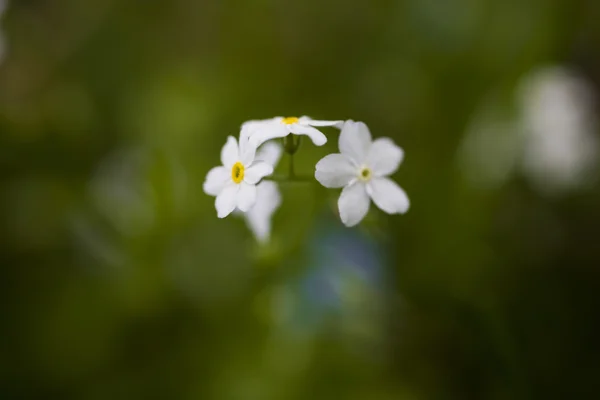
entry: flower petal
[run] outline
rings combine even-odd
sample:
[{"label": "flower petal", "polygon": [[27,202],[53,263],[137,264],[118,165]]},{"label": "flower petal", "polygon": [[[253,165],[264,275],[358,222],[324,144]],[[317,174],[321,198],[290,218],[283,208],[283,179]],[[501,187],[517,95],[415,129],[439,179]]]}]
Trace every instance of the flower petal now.
[{"label": "flower petal", "polygon": [[264,123],[264,121],[252,120],[250,121],[245,122],[241,125],[240,138],[240,143],[241,141],[249,139],[250,136],[257,130],[261,123]]},{"label": "flower petal", "polygon": [[231,171],[225,167],[219,166],[220,167],[215,167],[210,170],[207,175],[203,185],[203,189],[206,194],[213,196],[217,196],[221,191],[231,180]]},{"label": "flower petal", "polygon": [[290,131],[295,134],[301,134],[309,136],[312,141],[316,146],[321,146],[323,145],[328,141],[325,135],[317,129],[310,126],[303,125],[296,123],[289,126]]},{"label": "flower petal", "polygon": [[404,214],[409,208],[410,202],[404,190],[398,186],[395,182],[387,178],[373,178],[367,185],[367,189],[374,202],[380,209],[389,214]]},{"label": "flower petal", "polygon": [[375,176],[379,177],[389,175],[395,172],[398,168],[404,157],[404,150],[398,146],[389,138],[379,138],[373,142],[367,156],[366,164],[370,167]]},{"label": "flower petal", "polygon": [[243,182],[239,185],[240,188],[237,195],[237,206],[242,212],[246,212],[250,210],[256,203],[257,197],[257,190],[255,185],[253,185]]},{"label": "flower petal", "polygon": [[241,126],[241,132],[247,135],[252,135],[258,129],[265,124],[280,122],[283,120],[283,117],[276,117],[272,118],[259,120],[251,120],[244,122]]},{"label": "flower petal", "polygon": [[344,224],[349,227],[356,225],[361,221],[368,212],[370,203],[369,196],[367,195],[365,186],[362,182],[357,182],[348,186],[343,189],[338,202],[338,207],[341,219]]},{"label": "flower petal", "polygon": [[275,118],[264,120],[255,120],[246,122],[242,126],[242,131],[257,148],[266,141],[276,138],[286,137],[290,133],[287,125],[282,124],[283,117],[275,117]]},{"label": "flower petal", "polygon": [[333,121],[318,120],[314,120],[307,116],[303,116],[299,118],[299,122],[298,123],[302,125],[319,126],[333,126],[339,129],[343,126],[344,121],[339,120]]},{"label": "flower petal", "polygon": [[239,189],[239,185],[232,183],[224,187],[223,189],[216,198],[215,202],[215,206],[217,210],[218,218],[224,218],[230,214],[235,208]]},{"label": "flower petal", "polygon": [[256,186],[257,190],[257,200],[255,205],[248,212],[243,215],[249,228],[253,233],[258,242],[264,243],[269,240],[271,231],[271,223],[272,215],[281,204],[281,196],[276,183],[271,181],[262,181]]},{"label": "flower petal", "polygon": [[233,136],[229,136],[226,143],[223,147],[221,151],[221,161],[224,166],[230,169],[239,159],[239,151],[238,144],[236,140]]},{"label": "flower petal", "polygon": [[270,141],[262,145],[257,151],[255,158],[256,161],[263,161],[269,164],[275,168],[279,161],[282,155],[283,151],[283,147],[281,144],[274,141]]},{"label": "flower petal", "polygon": [[335,154],[330,154],[321,159],[316,165],[315,169],[315,178],[324,186],[328,188],[339,188],[348,185],[357,175],[357,170],[348,159],[345,155],[337,153]]},{"label": "flower petal", "polygon": [[265,162],[261,161],[256,161],[252,165],[245,170],[244,177],[244,182],[255,185],[257,183],[264,177],[273,173],[273,167],[269,164]]},{"label": "flower petal", "polygon": [[255,145],[249,137],[244,139],[240,138],[240,145],[239,143],[240,151],[240,160],[243,165],[250,165],[254,161],[257,147]]},{"label": "flower petal", "polygon": [[371,146],[371,135],[369,129],[364,123],[348,120],[345,123],[340,134],[339,141],[339,148],[340,152],[348,157],[357,164],[362,164],[365,160]]}]

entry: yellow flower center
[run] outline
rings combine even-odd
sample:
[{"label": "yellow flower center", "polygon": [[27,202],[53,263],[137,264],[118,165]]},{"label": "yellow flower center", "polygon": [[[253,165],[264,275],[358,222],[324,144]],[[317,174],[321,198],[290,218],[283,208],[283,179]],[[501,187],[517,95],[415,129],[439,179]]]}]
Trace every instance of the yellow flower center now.
[{"label": "yellow flower center", "polygon": [[366,181],[370,180],[372,174],[370,169],[366,167],[363,167],[360,172],[359,177],[362,181]]},{"label": "yellow flower center", "polygon": [[232,178],[232,179],[235,183],[239,184],[243,180],[244,176],[244,172],[245,168],[243,164],[239,162],[238,162],[233,165],[231,172]]},{"label": "yellow flower center", "polygon": [[282,120],[282,123],[288,125],[292,124],[297,123],[299,122],[299,118],[295,117],[287,117]]}]

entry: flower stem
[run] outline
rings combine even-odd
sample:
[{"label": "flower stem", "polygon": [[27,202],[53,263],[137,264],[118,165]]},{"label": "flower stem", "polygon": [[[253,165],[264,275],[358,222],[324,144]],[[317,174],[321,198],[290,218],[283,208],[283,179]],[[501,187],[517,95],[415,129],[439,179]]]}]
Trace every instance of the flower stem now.
[{"label": "flower stem", "polygon": [[296,135],[292,134],[290,134],[283,138],[283,141],[284,151],[289,154],[292,155],[297,151],[300,143],[300,137]]},{"label": "flower stem", "polygon": [[300,145],[301,136],[290,134],[283,138],[283,143],[285,152],[289,154],[289,167],[288,174],[291,181],[295,178],[294,159],[294,156]]}]

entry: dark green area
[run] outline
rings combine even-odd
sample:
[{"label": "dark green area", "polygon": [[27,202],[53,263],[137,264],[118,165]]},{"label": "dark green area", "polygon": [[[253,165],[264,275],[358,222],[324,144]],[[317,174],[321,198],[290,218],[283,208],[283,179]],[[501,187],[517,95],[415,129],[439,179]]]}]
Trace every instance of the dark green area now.
[{"label": "dark green area", "polygon": [[[457,155],[472,115],[490,92],[509,97],[522,77],[538,66],[557,63],[576,69],[586,76],[597,95],[600,79],[600,2],[580,0],[230,1],[12,0],[0,23],[9,45],[0,73],[0,399],[382,399],[588,399],[600,394],[600,245],[600,188],[595,184],[558,196],[543,196],[517,171],[503,184],[482,189],[466,180]],[[389,136],[405,150],[405,161],[394,177],[411,198],[411,209],[405,216],[388,216],[374,208],[357,230],[358,243],[377,243],[386,284],[366,287],[375,309],[341,305],[341,316],[305,306],[303,318],[286,321],[283,293],[309,270],[323,238],[347,235],[334,212],[337,193],[309,182],[282,183],[283,205],[275,217],[272,245],[259,248],[239,217],[217,220],[212,198],[201,191],[207,170],[219,163],[219,152],[228,135],[238,135],[241,122],[280,115],[308,115],[316,119],[352,119],[367,122],[374,136]],[[297,176],[311,176],[318,159],[337,150],[337,130],[327,127],[328,144],[317,149],[305,137],[294,157]],[[298,296],[302,308],[312,296]],[[288,171],[285,157],[277,172]]]}]

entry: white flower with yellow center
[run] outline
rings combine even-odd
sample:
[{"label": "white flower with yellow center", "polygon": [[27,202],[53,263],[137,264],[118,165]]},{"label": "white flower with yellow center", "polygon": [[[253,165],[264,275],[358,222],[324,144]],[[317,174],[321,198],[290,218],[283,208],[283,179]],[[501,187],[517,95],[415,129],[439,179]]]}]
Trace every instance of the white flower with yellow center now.
[{"label": "white flower with yellow center", "polygon": [[290,134],[301,135],[305,135],[309,137],[315,145],[320,146],[324,145],[327,141],[326,135],[314,127],[324,127],[333,126],[339,129],[343,125],[343,121],[328,121],[314,120],[306,116],[300,117],[277,117],[270,119],[248,121],[242,125],[242,131],[247,133],[251,141],[257,146],[269,140],[284,137]]},{"label": "white flower with yellow center", "polygon": [[361,122],[347,121],[344,125],[339,138],[339,147],[340,153],[328,155],[319,161],[316,166],[315,178],[324,186],[328,188],[343,188],[342,192],[338,201],[338,206],[341,219],[346,226],[353,226],[359,223],[368,212],[370,205],[370,198],[382,210],[389,214],[403,214],[409,209],[409,200],[405,192],[393,181],[386,177],[396,171],[403,159],[404,151],[388,138],[380,138],[372,141],[370,132],[367,126]]},{"label": "white flower with yellow center", "polygon": [[273,173],[273,167],[264,161],[255,161],[256,147],[247,140],[240,140],[240,146],[234,137],[229,136],[227,141],[221,152],[221,161],[223,166],[212,168],[207,175],[203,187],[205,193],[216,197],[215,205],[219,219],[229,215],[236,207],[243,212],[247,212],[255,205],[257,198],[257,191],[256,184],[264,177]]}]

